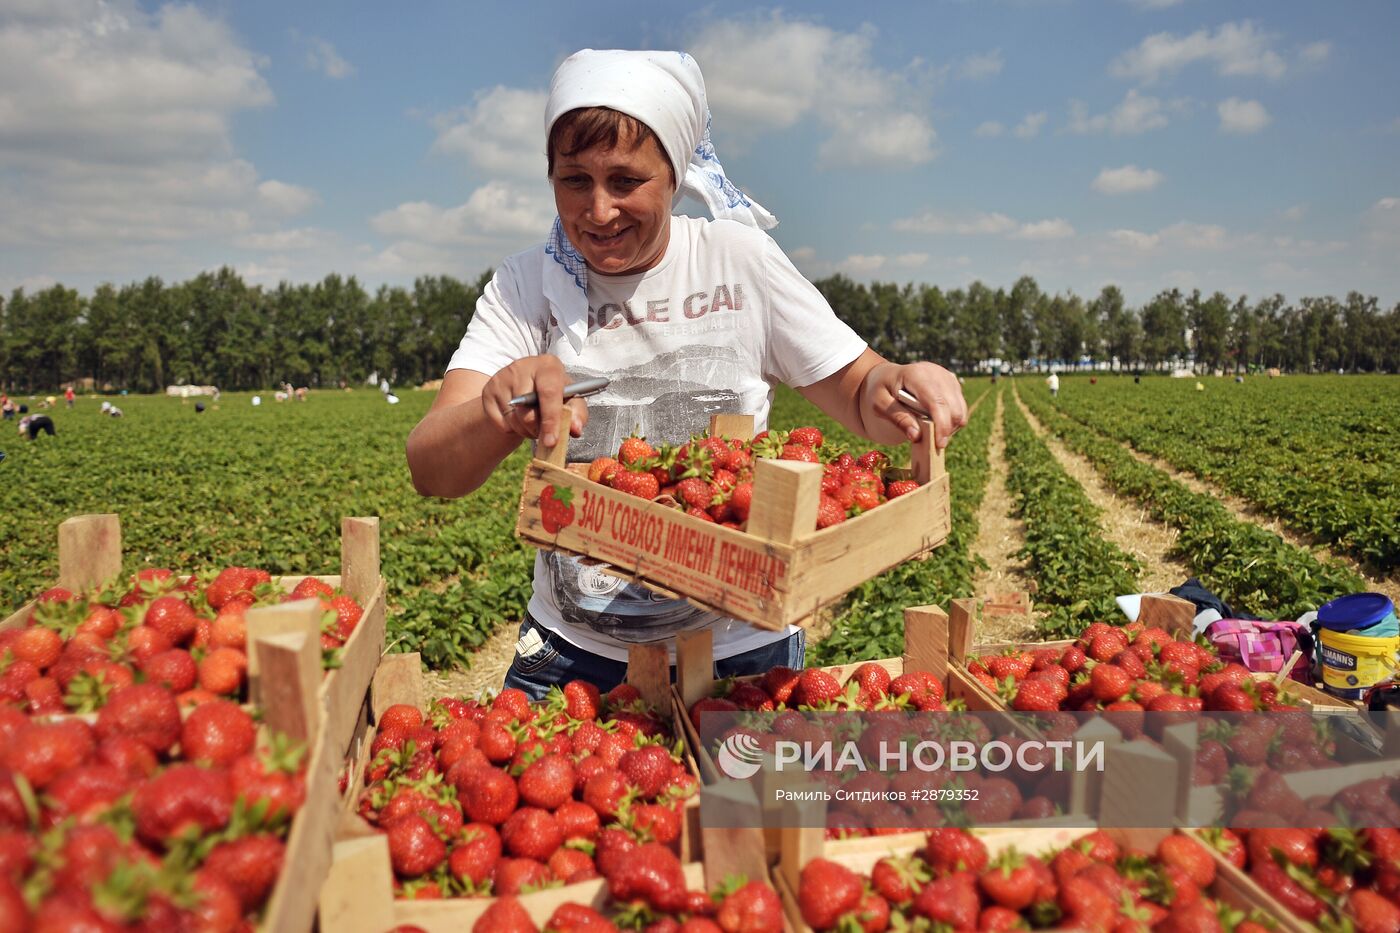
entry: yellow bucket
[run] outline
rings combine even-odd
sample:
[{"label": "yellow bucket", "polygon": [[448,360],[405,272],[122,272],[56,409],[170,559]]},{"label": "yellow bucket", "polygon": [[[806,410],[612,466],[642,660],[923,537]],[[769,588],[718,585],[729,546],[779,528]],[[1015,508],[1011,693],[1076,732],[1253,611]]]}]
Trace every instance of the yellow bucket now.
[{"label": "yellow bucket", "polygon": [[1386,637],[1369,637],[1323,628],[1318,633],[1319,647],[1324,685],[1329,693],[1349,699],[1358,699],[1371,687],[1392,677],[1396,668],[1396,655],[1400,648],[1400,636]]}]

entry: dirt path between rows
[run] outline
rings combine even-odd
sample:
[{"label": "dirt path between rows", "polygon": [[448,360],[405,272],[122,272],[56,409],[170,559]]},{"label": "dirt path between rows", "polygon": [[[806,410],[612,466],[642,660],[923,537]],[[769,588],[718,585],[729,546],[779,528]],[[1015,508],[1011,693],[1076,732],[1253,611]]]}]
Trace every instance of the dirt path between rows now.
[{"label": "dirt path between rows", "polygon": [[1152,518],[1145,507],[1131,498],[1118,495],[1108,487],[1089,460],[1072,451],[1046,430],[1017,396],[1016,402],[1036,433],[1047,445],[1066,472],[1079,483],[1092,503],[1103,510],[1100,527],[1111,542],[1138,560],[1142,568],[1137,581],[1141,592],[1164,592],[1183,582],[1193,574],[1185,561],[1169,556],[1177,538],[1177,530]]},{"label": "dirt path between rows", "polygon": [[[1024,563],[1015,556],[1025,543],[1024,526],[1021,520],[1013,515],[1014,501],[1006,485],[1007,469],[1003,420],[1004,400],[1002,391],[994,390],[996,394],[994,421],[988,444],[988,472],[987,487],[977,515],[978,532],[972,551],[988,564],[973,577],[973,593],[980,597],[1033,589],[1033,580]],[[976,642],[1017,641],[1031,640],[1039,613],[997,616],[983,619],[975,634]]]},{"label": "dirt path between rows", "polygon": [[1277,535],[1289,544],[1311,553],[1320,560],[1335,560],[1350,568],[1364,579],[1371,591],[1386,594],[1396,605],[1400,605],[1400,574],[1382,575],[1370,572],[1350,556],[1335,552],[1324,541],[1288,528],[1277,518],[1268,514],[1253,504],[1194,474],[1177,468],[1165,460],[1138,450],[1126,443],[1120,443],[1124,449],[1142,463],[1158,468],[1194,492],[1215,498],[1239,521],[1255,524]]}]

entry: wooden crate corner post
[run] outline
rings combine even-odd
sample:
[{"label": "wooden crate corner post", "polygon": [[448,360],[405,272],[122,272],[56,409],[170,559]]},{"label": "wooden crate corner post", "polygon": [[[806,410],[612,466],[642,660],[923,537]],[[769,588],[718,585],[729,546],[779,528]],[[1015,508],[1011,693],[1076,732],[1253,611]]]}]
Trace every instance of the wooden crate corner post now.
[{"label": "wooden crate corner post", "polygon": [[670,707],[670,659],[666,642],[648,644],[636,644],[629,646],[626,680],[628,684],[636,688],[641,697],[648,705],[663,711]]},{"label": "wooden crate corner post", "polygon": [[373,721],[377,723],[385,710],[394,705],[404,704],[423,709],[422,667],[420,654],[416,652],[391,654],[384,656],[374,674],[371,687],[371,709]]},{"label": "wooden crate corner post", "polygon": [[379,517],[347,517],[342,519],[341,530],[342,537],[341,556],[342,589],[367,610],[369,602],[374,598],[380,577],[380,538]]},{"label": "wooden crate corner post", "polygon": [[976,600],[971,597],[951,600],[948,616],[948,638],[947,653],[953,666],[961,667],[971,655],[976,624],[977,608]]},{"label": "wooden crate corner post", "polygon": [[1142,597],[1137,621],[1145,627],[1159,627],[1176,637],[1188,639],[1192,638],[1194,622],[1197,611],[1195,604],[1181,598],[1167,594],[1147,594]]},{"label": "wooden crate corner post", "polygon": [[1144,740],[1112,744],[1105,746],[1098,822],[1101,827],[1125,827],[1134,826],[1171,827],[1176,825],[1177,815],[1178,785],[1181,772],[1177,759],[1162,749]]},{"label": "wooden crate corner post", "polygon": [[59,585],[76,592],[91,590],[117,577],[121,573],[122,551],[120,520],[118,514],[106,513],[75,516],[62,522],[58,528]]},{"label": "wooden crate corner post", "polygon": [[320,622],[323,612],[318,599],[308,599],[248,610],[246,614],[247,639],[251,648],[248,658],[248,673],[251,701],[263,711],[264,720],[271,729],[308,741],[314,737],[321,720],[319,690],[322,678]]},{"label": "wooden crate corner post", "polygon": [[945,682],[949,663],[949,615],[936,605],[907,607],[904,611],[904,642],[903,667],[905,671],[923,670],[933,673],[940,682]]},{"label": "wooden crate corner post", "polygon": [[784,544],[791,544],[799,538],[811,534],[815,528],[823,469],[820,464],[762,458],[755,461],[753,499],[746,532],[753,536]]},{"label": "wooden crate corner post", "polygon": [[946,475],[945,452],[937,447],[933,422],[929,419],[920,419],[920,439],[911,445],[911,470],[914,480],[922,486]]},{"label": "wooden crate corner post", "polygon": [[347,931],[351,933],[383,933],[395,926],[392,869],[386,836],[380,833],[338,841],[334,844],[332,865],[321,889],[319,903],[319,926],[321,930]]},{"label": "wooden crate corner post", "polygon": [[711,415],[709,429],[710,436],[745,441],[751,441],[754,435],[754,416],[750,414],[718,413]]},{"label": "wooden crate corner post", "polygon": [[713,650],[713,631],[708,628],[679,633],[676,637],[676,654],[677,690],[684,705],[685,714],[698,701],[711,695],[714,683]]},{"label": "wooden crate corner post", "polygon": [[702,852],[707,889],[713,889],[731,875],[741,874],[751,881],[766,878],[768,867],[766,859],[762,809],[752,783],[727,779],[702,788],[700,797]]}]

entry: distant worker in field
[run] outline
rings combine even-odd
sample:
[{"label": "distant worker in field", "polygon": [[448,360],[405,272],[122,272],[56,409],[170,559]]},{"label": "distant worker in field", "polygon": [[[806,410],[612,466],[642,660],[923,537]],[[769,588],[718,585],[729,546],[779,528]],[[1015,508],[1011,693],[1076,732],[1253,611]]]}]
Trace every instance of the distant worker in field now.
[{"label": "distant worker in field", "polygon": [[1046,382],[1052,397],[1057,396],[1059,387],[1059,378],[1056,372],[1051,372],[1049,376],[1046,378]]},{"label": "distant worker in field", "polygon": [[308,387],[299,387],[295,389],[295,396],[298,402],[305,402],[308,394]]},{"label": "distant worker in field", "polygon": [[25,416],[18,421],[18,433],[25,436],[30,440],[36,439],[40,433],[45,433],[50,436],[55,436],[55,428],[53,420],[48,415],[37,414]]},{"label": "distant worker in field", "polygon": [[66,388],[64,394],[66,405],[70,409],[74,407],[75,401],[75,392],[71,385]]},{"label": "distant worker in field", "polygon": [[12,420],[15,416],[17,407],[14,401],[6,394],[0,394],[0,415],[5,420]]},{"label": "distant worker in field", "polygon": [[[504,260],[484,290],[432,406],[408,438],[407,456],[415,486],[422,495],[458,497],[478,489],[525,438],[551,448],[565,434],[582,439],[570,447],[570,459],[586,461],[613,453],[634,427],[653,442],[678,443],[705,427],[712,412],[751,413],[764,430],[777,384],[788,384],[849,430],[885,445],[918,440],[921,421],[897,399],[903,389],[933,418],[938,449],[966,422],[967,408],[956,375],[929,362],[896,365],[877,354],[844,322],[766,233],[778,220],[728,179],[712,144],[704,81],[695,59],[678,51],[583,51],[566,58],[553,76],[544,114],[544,146],[557,215],[546,242]],[[760,673],[777,666],[803,667],[805,646],[802,628],[766,631],[612,577],[565,555],[541,552],[535,562],[533,593],[505,685],[541,698],[549,687],[578,677],[606,690],[623,681],[629,644],[665,643],[679,632],[711,629],[718,676]],[[611,377],[611,386],[589,404],[562,396],[567,383],[599,373]],[[683,193],[700,201],[717,219],[672,214]],[[510,398],[537,392],[538,406],[515,407]]]}]

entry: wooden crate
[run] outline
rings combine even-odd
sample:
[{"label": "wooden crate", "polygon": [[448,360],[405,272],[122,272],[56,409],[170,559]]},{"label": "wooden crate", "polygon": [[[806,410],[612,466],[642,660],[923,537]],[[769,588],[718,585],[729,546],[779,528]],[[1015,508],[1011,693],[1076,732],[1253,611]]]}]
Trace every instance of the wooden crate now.
[{"label": "wooden crate", "polygon": [[[567,436],[555,448],[540,450],[526,470],[516,534],[535,546],[595,559],[607,565],[608,572],[642,583],[668,596],[681,596],[701,607],[774,630],[805,619],[863,582],[896,565],[944,543],[951,528],[949,486],[942,455],[932,445],[933,427],[925,420],[921,442],[912,448],[913,470],[899,475],[918,479],[922,487],[841,524],[814,532],[822,472],[820,465],[763,459],[755,461],[753,505],[745,532],[698,520],[661,503],[645,501],[586,479],[586,464],[567,465]],[[576,520],[554,534],[542,525],[539,503],[543,488],[573,489]],[[711,420],[712,435],[752,437],[752,417],[716,415]]]},{"label": "wooden crate", "polygon": [[[706,784],[726,781],[691,720],[688,711],[696,701],[714,694],[712,634],[707,630],[681,634],[677,639],[677,681],[674,687],[675,711],[703,780]],[[905,651],[900,657],[875,660],[894,678],[906,672],[927,671],[935,675],[948,691],[952,684],[946,649],[949,617],[938,605],[908,607],[904,612]],[[1098,810],[1099,780],[1098,774],[1072,773],[1068,813],[1045,820],[1027,821],[1027,825],[1085,825]],[[778,860],[782,832],[765,788],[763,807],[768,818],[764,820],[765,851],[770,862]],[[970,712],[1003,713],[1006,709],[973,692],[961,696]],[[1075,735],[1080,740],[1101,740],[1111,747],[1122,739],[1117,731],[1090,726]],[[864,661],[821,668],[843,683]],[[1041,738],[1023,720],[1006,716],[1005,727],[1028,738]],[[757,682],[761,675],[736,678],[740,682]]]},{"label": "wooden crate", "polygon": [[[320,891],[321,929],[382,931],[401,923],[413,923],[429,931],[468,929],[490,902],[490,898],[450,898],[437,901],[394,899],[386,836],[361,818],[356,811],[378,719],[388,707],[401,703],[424,709],[420,656],[415,653],[386,655],[375,672],[362,706],[371,714],[360,725],[345,759],[335,771],[347,773],[346,792],[338,801],[333,875]],[[664,646],[634,646],[629,650],[628,681],[659,711],[673,710],[669,689],[669,660]],[[540,923],[560,904],[572,901],[596,905],[607,897],[604,884],[593,880],[540,892],[531,903],[543,912]],[[702,856],[706,838],[718,838],[712,830],[708,834],[701,829],[699,795],[687,800],[677,847],[678,856],[688,865]],[[718,869],[744,857],[728,851],[712,855],[710,862]],[[690,771],[698,776],[698,767],[686,748],[682,757]],[[672,732],[680,738],[680,724],[672,721]],[[387,916],[390,920],[381,926],[372,926]]]},{"label": "wooden crate", "polygon": [[[457,933],[470,930],[492,902],[494,898],[462,898],[435,900],[397,900],[392,897],[393,876],[386,838],[380,833],[347,836],[335,844],[333,867],[321,890],[320,929],[348,933],[382,933],[400,924],[416,925],[429,933]],[[756,829],[711,828],[703,830],[702,859],[683,863],[688,888],[711,890],[730,876],[742,875],[751,881],[771,881]],[[601,878],[520,895],[518,899],[536,925],[542,927],[558,907],[571,902],[601,909],[608,903],[607,882]],[[707,788],[703,806],[727,808],[756,806],[747,788],[736,786]]]},{"label": "wooden crate", "polygon": [[[789,927],[796,933],[814,933],[802,918],[796,894],[799,888],[801,868],[814,858],[825,858],[839,863],[866,877],[881,858],[913,854],[924,847],[927,833],[917,833],[836,841],[825,840],[819,829],[789,829],[784,836],[782,856],[773,874],[775,885],[783,901]],[[1090,828],[1059,827],[1034,829],[1006,829],[975,831],[993,856],[1012,847],[1023,853],[1037,854],[1062,848],[1094,830]],[[1217,856],[1217,876],[1207,892],[1213,897],[1245,912],[1257,909],[1273,917],[1281,908],[1249,879]],[[1123,846],[1152,851],[1174,829],[1110,828],[1103,831]],[[1221,865],[1233,869],[1228,872],[1221,870]]]},{"label": "wooden crate", "polygon": [[[363,607],[363,616],[341,651],[341,666],[325,673],[316,690],[320,712],[318,720],[327,731],[330,743],[340,755],[347,746],[359,715],[361,702],[383,650],[386,619],[386,585],[380,573],[378,517],[355,517],[342,519],[342,569],[339,575],[321,575],[316,578],[347,593]],[[89,591],[121,575],[122,548],[119,516],[112,514],[79,515],[61,523],[58,533],[59,577],[57,584],[78,592]],[[247,614],[249,646],[257,637],[301,630],[313,624],[319,648],[319,617],[312,623],[293,609],[296,604],[250,609]],[[258,656],[249,650],[250,701],[257,706],[266,680],[260,673]],[[24,627],[36,603],[32,600],[0,623],[0,629]],[[289,593],[306,575],[275,577],[273,582]]]}]

